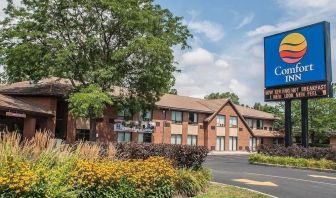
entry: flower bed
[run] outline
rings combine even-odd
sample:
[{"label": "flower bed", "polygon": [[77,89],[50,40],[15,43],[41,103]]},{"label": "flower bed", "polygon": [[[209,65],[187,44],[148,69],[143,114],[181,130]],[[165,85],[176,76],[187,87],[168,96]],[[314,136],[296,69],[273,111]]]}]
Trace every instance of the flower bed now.
[{"label": "flower bed", "polygon": [[[183,157],[183,154],[175,155],[189,160],[179,160],[176,167],[176,161],[160,156],[155,156],[152,154],[142,158],[131,159],[129,157],[122,159],[116,158],[117,149],[110,145],[104,145],[104,155],[101,154],[102,148],[98,145],[94,144],[80,143],[74,146],[59,144],[46,133],[37,133],[31,141],[20,142],[20,136],[14,133],[10,133],[0,137],[0,197],[116,197],[131,197],[172,197],[175,195],[190,196],[195,195],[204,190],[208,185],[211,175],[209,171],[200,167],[201,163],[200,158]],[[178,166],[189,167],[195,165],[193,169],[189,168],[185,169],[179,169]],[[169,149],[168,145],[164,145],[164,149]],[[183,149],[188,150],[186,145]],[[171,150],[177,149],[174,146]],[[195,150],[195,147],[188,149]]]}]

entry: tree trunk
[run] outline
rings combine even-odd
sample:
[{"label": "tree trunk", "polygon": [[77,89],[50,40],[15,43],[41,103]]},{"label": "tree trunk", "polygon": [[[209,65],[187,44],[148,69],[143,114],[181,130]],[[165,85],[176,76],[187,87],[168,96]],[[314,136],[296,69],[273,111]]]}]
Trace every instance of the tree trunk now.
[{"label": "tree trunk", "polygon": [[90,120],[90,141],[96,141],[96,119],[95,119],[91,117]]}]

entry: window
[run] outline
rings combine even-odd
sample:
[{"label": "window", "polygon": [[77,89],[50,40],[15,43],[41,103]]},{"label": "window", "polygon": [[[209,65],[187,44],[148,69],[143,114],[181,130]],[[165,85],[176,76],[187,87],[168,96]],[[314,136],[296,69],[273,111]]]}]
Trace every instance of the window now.
[{"label": "window", "polygon": [[138,142],[143,143],[150,143],[152,138],[151,139],[152,134],[150,133],[138,133]]},{"label": "window", "polygon": [[279,139],[277,138],[273,138],[273,143],[274,145],[278,145],[279,143]]},{"label": "window", "polygon": [[217,115],[217,126],[220,127],[224,127],[225,125],[225,116],[223,115]]},{"label": "window", "polygon": [[198,123],[197,116],[198,118],[197,113],[189,112],[189,124],[194,124]]},{"label": "window", "polygon": [[140,120],[143,121],[151,121],[152,119],[152,111],[146,110],[148,111],[140,112]]},{"label": "window", "polygon": [[238,126],[237,121],[238,123],[238,118],[235,116],[230,116],[230,127],[232,128],[236,128]]},{"label": "window", "polygon": [[258,140],[254,137],[250,137],[250,149],[251,151],[255,151],[256,149],[256,143],[257,145],[256,140]]},{"label": "window", "polygon": [[260,144],[264,144],[264,138],[262,136],[260,139]]},{"label": "window", "polygon": [[131,114],[129,110],[127,109],[125,110],[119,110],[117,114],[117,116],[124,119],[125,120],[131,120],[132,115]]},{"label": "window", "polygon": [[263,121],[263,120],[257,120],[257,129],[263,129],[263,124],[264,126]]},{"label": "window", "polygon": [[76,129],[76,141],[82,140],[83,141],[89,141],[90,139],[90,130],[88,129]]},{"label": "window", "polygon": [[271,127],[269,127],[269,131],[272,131],[274,129]]},{"label": "window", "polygon": [[131,140],[131,133],[129,132],[118,132],[118,142],[130,142]]},{"label": "window", "polygon": [[253,119],[249,119],[247,118],[245,119],[249,127],[249,128],[253,129]]},{"label": "window", "polygon": [[224,151],[225,149],[224,144],[225,146],[224,142],[225,138],[224,136],[217,136],[216,139],[216,150],[219,151]]},{"label": "window", "polygon": [[190,145],[197,145],[197,135],[188,135],[187,138],[187,144]]},{"label": "window", "polygon": [[182,144],[182,135],[178,134],[172,134],[171,137],[171,144]]},{"label": "window", "polygon": [[237,137],[230,136],[229,139],[229,150],[232,151],[236,151],[237,149]]},{"label": "window", "polygon": [[173,123],[182,123],[182,112],[176,111],[172,111],[172,118],[171,119]]}]

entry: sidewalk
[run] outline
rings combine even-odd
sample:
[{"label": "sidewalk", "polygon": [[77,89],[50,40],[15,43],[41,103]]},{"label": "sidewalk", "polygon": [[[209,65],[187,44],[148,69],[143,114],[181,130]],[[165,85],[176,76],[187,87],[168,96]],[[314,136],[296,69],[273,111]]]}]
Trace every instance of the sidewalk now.
[{"label": "sidewalk", "polygon": [[243,151],[210,151],[208,155],[247,155],[252,154],[251,152]]}]

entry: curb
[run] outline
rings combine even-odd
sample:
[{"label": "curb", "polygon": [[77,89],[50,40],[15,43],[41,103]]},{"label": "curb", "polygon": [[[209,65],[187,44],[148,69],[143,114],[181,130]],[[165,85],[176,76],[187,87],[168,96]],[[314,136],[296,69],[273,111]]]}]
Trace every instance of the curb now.
[{"label": "curb", "polygon": [[307,170],[312,170],[320,172],[332,173],[336,173],[336,170],[330,169],[321,169],[317,168],[303,167],[299,167],[287,165],[268,164],[268,163],[251,162],[249,162],[250,164],[255,165],[266,166],[271,167],[288,168],[296,169]]},{"label": "curb", "polygon": [[251,189],[247,188],[234,185],[225,184],[217,182],[210,181],[212,182],[209,183],[225,186],[229,186],[234,187],[245,190],[249,191],[263,195],[268,196],[274,198],[278,198],[278,197],[265,193]]}]

